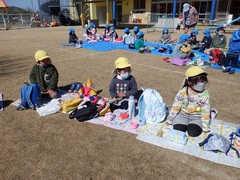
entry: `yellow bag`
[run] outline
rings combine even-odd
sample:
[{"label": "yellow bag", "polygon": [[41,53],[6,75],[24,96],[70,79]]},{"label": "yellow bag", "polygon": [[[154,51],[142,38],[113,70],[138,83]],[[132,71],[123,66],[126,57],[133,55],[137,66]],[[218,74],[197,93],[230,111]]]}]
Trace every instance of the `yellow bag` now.
[{"label": "yellow bag", "polygon": [[106,102],[105,107],[102,109],[101,110],[99,113],[99,116],[104,116],[106,113],[111,112],[110,107],[110,103],[108,102]]},{"label": "yellow bag", "polygon": [[185,46],[184,44],[183,46],[181,46],[180,50],[185,53],[187,53],[191,50],[191,46],[189,45]]},{"label": "yellow bag", "polygon": [[63,102],[62,107],[62,111],[66,113],[71,111],[77,108],[78,106],[83,100],[82,98],[73,98],[69,100]]}]

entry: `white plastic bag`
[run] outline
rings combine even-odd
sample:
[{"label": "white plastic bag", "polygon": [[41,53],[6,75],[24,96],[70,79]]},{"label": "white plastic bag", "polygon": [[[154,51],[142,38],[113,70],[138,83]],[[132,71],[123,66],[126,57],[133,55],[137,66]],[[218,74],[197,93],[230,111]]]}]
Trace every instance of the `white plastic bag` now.
[{"label": "white plastic bag", "polygon": [[62,99],[57,98],[59,99],[53,99],[47,104],[46,105],[36,109],[37,113],[38,112],[40,116],[44,116],[56,113],[56,112],[60,111],[61,107],[59,104],[60,104],[61,100]]}]

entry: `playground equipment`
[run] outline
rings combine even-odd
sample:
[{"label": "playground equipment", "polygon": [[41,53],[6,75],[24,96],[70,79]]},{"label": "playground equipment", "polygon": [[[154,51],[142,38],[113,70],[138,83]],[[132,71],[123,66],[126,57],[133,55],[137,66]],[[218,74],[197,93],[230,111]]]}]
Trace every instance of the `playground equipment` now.
[{"label": "playground equipment", "polygon": [[2,16],[5,28],[7,30],[11,29],[11,23],[9,19],[8,11],[8,7],[5,1],[4,0],[0,0],[0,8],[2,11]]},{"label": "playground equipment", "polygon": [[240,17],[237,18],[228,23],[226,26],[228,26],[234,23],[235,22],[239,21],[240,19]]}]

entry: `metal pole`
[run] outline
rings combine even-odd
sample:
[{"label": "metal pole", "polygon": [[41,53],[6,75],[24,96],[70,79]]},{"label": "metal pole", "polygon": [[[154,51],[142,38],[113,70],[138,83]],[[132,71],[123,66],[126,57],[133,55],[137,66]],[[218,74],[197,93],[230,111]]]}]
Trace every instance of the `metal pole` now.
[{"label": "metal pole", "polygon": [[107,21],[106,19],[107,22],[105,23],[110,24],[110,16],[108,6],[108,0],[106,0],[106,17]]},{"label": "metal pole", "polygon": [[113,20],[113,24],[116,25],[116,2],[117,1],[113,0],[112,5],[113,6],[112,13]]},{"label": "metal pole", "polygon": [[177,17],[176,16],[176,12],[177,0],[174,0],[173,9],[173,18]]},{"label": "metal pole", "polygon": [[216,4],[216,0],[212,0],[212,3],[210,16],[210,20],[214,20],[215,16],[215,10]]},{"label": "metal pole", "polygon": [[85,27],[85,23],[83,11],[83,6],[82,2],[80,3],[81,9],[81,15],[80,16],[83,29]]}]

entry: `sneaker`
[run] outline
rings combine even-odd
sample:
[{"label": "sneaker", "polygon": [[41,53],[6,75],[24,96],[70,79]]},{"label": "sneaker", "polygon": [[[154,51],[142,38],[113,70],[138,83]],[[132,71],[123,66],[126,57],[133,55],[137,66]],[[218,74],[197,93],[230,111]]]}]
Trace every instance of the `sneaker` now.
[{"label": "sneaker", "polygon": [[224,73],[226,73],[230,71],[230,68],[225,68],[227,69],[221,71]]},{"label": "sneaker", "polygon": [[235,73],[235,69],[233,68],[231,68],[228,73],[229,74],[234,74]]}]

